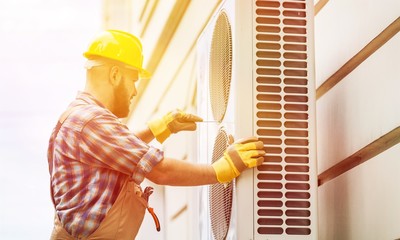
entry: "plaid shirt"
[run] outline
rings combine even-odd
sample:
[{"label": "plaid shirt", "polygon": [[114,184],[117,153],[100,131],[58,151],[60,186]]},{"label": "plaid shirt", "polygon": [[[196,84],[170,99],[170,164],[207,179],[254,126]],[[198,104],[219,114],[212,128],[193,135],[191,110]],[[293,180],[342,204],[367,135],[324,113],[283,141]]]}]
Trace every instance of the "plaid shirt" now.
[{"label": "plaid shirt", "polygon": [[56,212],[62,224],[69,234],[77,238],[87,237],[97,229],[116,199],[125,181],[130,178],[138,185],[142,182],[146,173],[150,172],[157,163],[163,159],[162,151],[149,146],[138,138],[114,115],[92,96],[86,93],[79,93],[76,99],[69,107],[73,107],[71,113],[60,127],[57,135],[57,126],[53,131],[49,141],[48,156],[49,169],[51,177],[51,185]]}]

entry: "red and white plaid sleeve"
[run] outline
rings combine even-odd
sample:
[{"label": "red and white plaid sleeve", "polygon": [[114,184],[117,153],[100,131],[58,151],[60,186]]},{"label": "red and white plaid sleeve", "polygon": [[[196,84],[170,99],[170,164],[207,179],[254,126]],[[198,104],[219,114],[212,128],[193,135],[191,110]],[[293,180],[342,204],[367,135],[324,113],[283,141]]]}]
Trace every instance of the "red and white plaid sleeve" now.
[{"label": "red and white plaid sleeve", "polygon": [[109,168],[131,176],[134,181],[139,185],[143,180],[145,175],[152,170],[153,167],[163,159],[163,152],[156,148],[150,146],[137,137],[123,124],[114,116],[110,115],[102,115],[94,118],[86,124],[81,134],[80,149],[80,161],[87,164],[100,167]]}]

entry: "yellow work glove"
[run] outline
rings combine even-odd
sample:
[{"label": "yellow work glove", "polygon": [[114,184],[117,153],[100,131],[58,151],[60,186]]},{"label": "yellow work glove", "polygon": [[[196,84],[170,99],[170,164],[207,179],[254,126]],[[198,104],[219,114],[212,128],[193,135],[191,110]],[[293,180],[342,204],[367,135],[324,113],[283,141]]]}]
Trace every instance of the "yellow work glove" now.
[{"label": "yellow work glove", "polygon": [[204,120],[201,117],[191,114],[186,113],[178,109],[170,112],[164,116],[160,119],[153,120],[148,122],[148,126],[151,131],[157,140],[162,144],[172,133],[176,133],[182,131],[191,131],[196,130],[196,122],[200,122]]},{"label": "yellow work glove", "polygon": [[220,183],[226,183],[239,176],[241,172],[248,168],[252,168],[261,165],[263,162],[265,153],[264,149],[263,142],[259,141],[255,136],[250,138],[242,139],[235,142],[226,149],[223,156],[218,160],[211,165],[216,173],[217,179]]}]

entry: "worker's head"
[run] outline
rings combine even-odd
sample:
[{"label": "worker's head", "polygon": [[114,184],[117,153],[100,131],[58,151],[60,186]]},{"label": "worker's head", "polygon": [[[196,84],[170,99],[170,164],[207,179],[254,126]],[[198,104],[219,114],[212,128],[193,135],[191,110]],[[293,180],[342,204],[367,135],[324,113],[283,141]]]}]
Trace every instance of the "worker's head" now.
[{"label": "worker's head", "polygon": [[135,36],[129,33],[117,30],[107,30],[97,35],[89,46],[88,50],[83,55],[88,59],[95,57],[102,57],[121,62],[125,64],[134,68],[138,69],[139,73],[141,79],[145,79],[149,78],[151,74],[142,67],[143,61],[142,45],[139,39]]},{"label": "worker's head", "polygon": [[86,89],[96,92],[106,106],[118,117],[122,118],[128,116],[129,112],[130,101],[137,93],[135,83],[142,78],[147,78],[151,75],[142,68],[143,57],[141,44],[138,38],[128,33],[114,30],[108,30],[98,35],[89,46],[88,50],[83,55],[88,59],[85,65],[87,72],[87,82]]},{"label": "worker's head", "polygon": [[87,70],[87,75],[86,90],[89,90],[92,94],[96,94],[99,99],[108,107],[110,111],[114,113],[117,117],[121,118],[128,117],[130,102],[137,93],[135,84],[139,79],[139,71],[135,68],[117,61],[99,57],[93,57],[86,62],[85,67]]}]

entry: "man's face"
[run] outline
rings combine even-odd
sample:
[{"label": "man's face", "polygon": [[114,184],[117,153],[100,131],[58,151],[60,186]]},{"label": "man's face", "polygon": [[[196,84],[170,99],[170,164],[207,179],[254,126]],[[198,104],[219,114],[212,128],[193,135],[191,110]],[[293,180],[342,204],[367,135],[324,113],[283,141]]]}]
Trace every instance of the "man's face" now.
[{"label": "man's face", "polygon": [[124,69],[123,72],[122,78],[119,85],[117,87],[116,85],[114,96],[115,96],[114,103],[115,103],[114,114],[119,118],[123,118],[128,116],[129,114],[129,109],[132,98],[137,94],[136,86],[135,85],[139,78],[139,73],[137,70],[131,69]]}]

